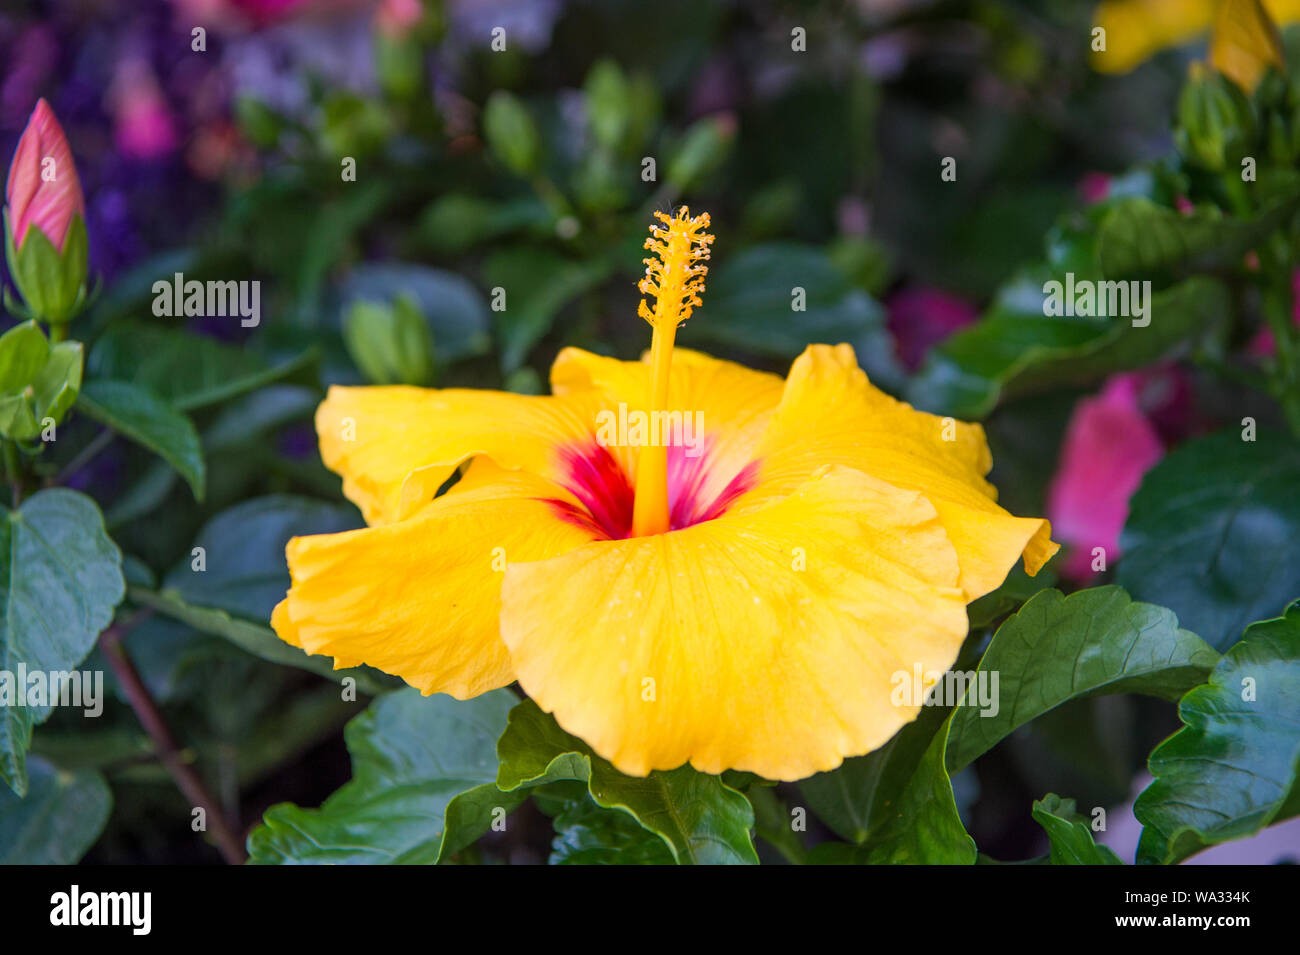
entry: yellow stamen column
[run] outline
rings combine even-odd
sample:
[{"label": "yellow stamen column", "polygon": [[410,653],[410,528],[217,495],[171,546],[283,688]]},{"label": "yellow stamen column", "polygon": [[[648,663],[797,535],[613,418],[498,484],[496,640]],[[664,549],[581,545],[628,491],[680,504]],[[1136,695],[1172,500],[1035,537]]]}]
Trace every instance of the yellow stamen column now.
[{"label": "yellow stamen column", "polygon": [[[644,246],[656,256],[645,259],[646,275],[639,285],[640,291],[657,299],[653,311],[642,299],[637,312],[652,325],[650,416],[668,410],[671,359],[678,325],[690,317],[694,307],[700,306],[707,261],[713,237],[703,232],[709,225],[708,214],[692,217],[683,205],[673,217],[660,212],[654,213],[664,226],[651,226],[651,236]],[[667,448],[662,441],[641,447],[637,463],[632,534],[637,537],[666,532],[670,527],[667,481]]]}]

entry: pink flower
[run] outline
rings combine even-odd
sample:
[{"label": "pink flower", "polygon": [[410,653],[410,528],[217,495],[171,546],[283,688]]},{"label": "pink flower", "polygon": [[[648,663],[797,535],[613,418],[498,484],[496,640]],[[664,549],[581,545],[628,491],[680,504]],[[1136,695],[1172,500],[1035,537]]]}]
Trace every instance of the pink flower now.
[{"label": "pink flower", "polygon": [[21,248],[27,237],[29,227],[36,226],[62,253],[73,217],[84,214],[84,199],[71,151],[63,131],[48,103],[42,98],[37,104],[19,141],[10,167],[6,190],[9,220],[16,248]]},{"label": "pink flower", "polygon": [[1139,407],[1140,375],[1124,374],[1110,378],[1099,395],[1081,400],[1076,406],[1068,426],[1057,472],[1048,491],[1047,512],[1057,540],[1073,545],[1061,573],[1077,581],[1091,577],[1094,547],[1104,548],[1107,566],[1119,556],[1119,536],[1128,515],[1129,501],[1147,471],[1162,457],[1163,447],[1154,427]]},{"label": "pink flower", "polygon": [[1091,205],[1103,201],[1109,197],[1111,177],[1103,173],[1093,171],[1085,174],[1080,180],[1076,187],[1080,197],[1085,204]]},{"label": "pink flower", "polygon": [[376,25],[378,30],[389,37],[402,37],[421,20],[424,11],[421,0],[381,0],[376,16]]},{"label": "pink flower", "polygon": [[239,33],[267,28],[291,20],[351,11],[371,4],[374,0],[171,0],[177,9],[178,19],[187,33],[193,25],[201,24],[228,33]]},{"label": "pink flower", "polygon": [[900,291],[888,302],[888,326],[896,341],[899,357],[909,371],[919,367],[930,348],[942,341],[954,332],[976,320],[979,316],[974,307],[959,298],[937,289],[917,288]]},{"label": "pink flower", "polygon": [[117,67],[110,98],[115,120],[115,141],[120,152],[130,158],[149,160],[169,154],[177,147],[178,137],[171,112],[151,68],[144,60],[131,58],[122,61]]}]

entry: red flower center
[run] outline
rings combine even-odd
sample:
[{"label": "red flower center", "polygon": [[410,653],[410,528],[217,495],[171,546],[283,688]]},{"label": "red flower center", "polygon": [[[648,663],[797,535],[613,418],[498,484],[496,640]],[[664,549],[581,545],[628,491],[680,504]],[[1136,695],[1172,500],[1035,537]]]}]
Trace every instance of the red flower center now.
[{"label": "red flower center", "polygon": [[[631,480],[608,449],[593,439],[590,443],[562,448],[559,453],[563,476],[560,483],[578,499],[579,504],[556,499],[548,501],[563,519],[591,531],[602,539],[624,539],[631,536],[635,491]],[[752,461],[731,478],[720,492],[710,494],[707,488],[710,473],[711,444],[706,441],[700,453],[692,455],[682,444],[670,444],[667,449],[667,475],[671,531],[720,517],[736,499],[756,485],[758,461]]]}]

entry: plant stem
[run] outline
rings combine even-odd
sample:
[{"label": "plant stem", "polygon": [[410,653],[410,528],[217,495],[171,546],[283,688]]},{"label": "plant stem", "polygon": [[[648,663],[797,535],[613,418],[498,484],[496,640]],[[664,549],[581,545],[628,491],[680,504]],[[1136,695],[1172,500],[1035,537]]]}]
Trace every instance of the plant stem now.
[{"label": "plant stem", "polygon": [[23,496],[23,474],[21,462],[16,444],[12,441],[3,438],[0,443],[3,447],[3,455],[5,471],[10,485],[12,497],[11,506],[15,510],[21,505]]},{"label": "plant stem", "polygon": [[53,483],[62,485],[101,451],[109,445],[114,437],[114,432],[108,428],[104,428],[100,433],[83,447],[66,466],[60,470],[54,479]]},{"label": "plant stem", "polygon": [[197,773],[183,758],[181,750],[122,643],[124,636],[153,611],[140,611],[125,621],[113,625],[101,633],[98,643],[137,717],[153,741],[159,758],[175,781],[179,789],[194,806],[203,809],[217,847],[228,864],[239,865],[246,860],[241,842]]}]

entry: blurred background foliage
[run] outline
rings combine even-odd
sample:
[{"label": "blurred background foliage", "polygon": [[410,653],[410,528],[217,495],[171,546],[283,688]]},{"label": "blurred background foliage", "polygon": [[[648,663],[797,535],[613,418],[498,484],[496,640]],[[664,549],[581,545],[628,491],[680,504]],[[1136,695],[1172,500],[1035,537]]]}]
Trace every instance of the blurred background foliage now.
[{"label": "blurred background foliage", "polygon": [[[1154,174],[1126,174],[1172,152],[1171,116],[1194,46],[1161,54],[1129,76],[1101,76],[1087,63],[1091,5],[1073,0],[786,0],[425,0],[414,18],[397,3],[231,0],[11,0],[0,15],[0,150],[9,155],[35,98],[47,96],[68,133],[87,195],[91,261],[106,290],[75,331],[89,345],[87,374],[144,384],[195,421],[208,467],[203,501],[167,464],[78,416],[41,465],[97,499],[128,560],[133,593],[166,594],[177,604],[136,627],[127,641],[145,680],[230,814],[248,827],[274,802],[319,803],[350,776],[340,729],[366,702],[341,705],[329,677],[266,663],[265,620],[287,586],[282,547],[288,536],[360,525],[316,453],[311,414],[329,383],[391,382],[543,392],[551,359],[566,344],[633,359],[649,341],[634,306],[649,213],[684,202],[711,214],[718,239],[705,304],[682,332],[684,343],[781,373],[809,341],[850,341],[876,383],[929,409],[986,420],[1004,505],[1016,513],[1042,513],[1070,413],[1100,376],[1017,392],[955,390],[929,349],[987,309],[1015,300],[1006,288],[1026,265],[1069,262],[1091,202],[1160,192]],[[1046,791],[1070,792],[1085,806],[1122,804],[1152,745],[1178,725],[1171,704],[1127,697],[1069,703],[1040,720],[957,778],[959,803],[983,852],[1018,859],[1042,851],[1043,836],[1023,808]],[[101,770],[112,785],[117,809],[87,858],[96,862],[215,861],[215,851],[189,831],[189,813],[126,706],[115,704],[88,734],[77,716],[58,713],[36,735],[33,752],[64,767]],[[151,284],[180,271],[186,279],[261,280],[262,322],[154,317]],[[1265,405],[1188,367],[1192,408],[1174,427],[1182,438]],[[545,860],[551,823],[532,809],[507,836],[490,835],[474,852],[489,860]],[[986,608],[989,626],[1040,586],[1018,575]],[[792,287],[807,289],[807,311],[791,320]],[[206,548],[206,573],[189,573],[194,546]],[[941,180],[942,158],[956,158],[957,180]],[[791,49],[795,28],[806,31],[806,53]],[[505,50],[493,50],[493,28],[505,27]],[[205,27],[205,49],[194,50],[193,27]]]}]

